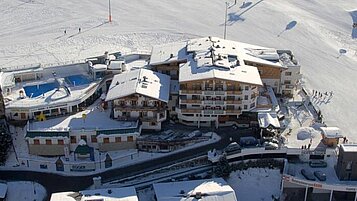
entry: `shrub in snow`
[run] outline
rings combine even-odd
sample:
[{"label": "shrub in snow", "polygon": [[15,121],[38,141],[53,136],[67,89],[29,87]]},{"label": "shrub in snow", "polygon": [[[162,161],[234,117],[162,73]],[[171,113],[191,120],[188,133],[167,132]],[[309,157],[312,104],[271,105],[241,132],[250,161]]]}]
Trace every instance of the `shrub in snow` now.
[{"label": "shrub in snow", "polygon": [[229,166],[228,160],[224,157],[220,158],[220,159],[216,165],[214,169],[214,172],[217,177],[228,177],[230,174],[232,170],[230,164]]},{"label": "shrub in snow", "polygon": [[11,136],[7,130],[3,128],[0,128],[0,165],[4,165],[6,161],[8,152],[10,149],[12,143],[12,139]]}]

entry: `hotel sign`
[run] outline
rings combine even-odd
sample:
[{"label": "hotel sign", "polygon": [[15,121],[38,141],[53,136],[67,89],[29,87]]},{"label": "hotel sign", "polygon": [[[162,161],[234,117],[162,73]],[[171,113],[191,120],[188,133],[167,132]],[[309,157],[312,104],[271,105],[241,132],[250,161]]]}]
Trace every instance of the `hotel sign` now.
[{"label": "hotel sign", "polygon": [[89,163],[87,164],[78,164],[72,165],[70,170],[73,171],[77,172],[88,171],[94,171],[95,169],[95,164],[93,163]]}]

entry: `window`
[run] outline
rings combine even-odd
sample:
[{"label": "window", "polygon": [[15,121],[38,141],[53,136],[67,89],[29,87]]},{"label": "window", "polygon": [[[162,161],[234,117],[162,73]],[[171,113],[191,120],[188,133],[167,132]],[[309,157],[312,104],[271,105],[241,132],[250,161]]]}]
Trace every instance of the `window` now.
[{"label": "window", "polygon": [[40,144],[40,140],[38,139],[34,139],[34,143],[35,145],[39,145]]},{"label": "window", "polygon": [[252,103],[250,106],[250,108],[254,108],[255,107],[255,103]]},{"label": "window", "polygon": [[248,108],[247,105],[244,105],[244,109],[246,110]]},{"label": "window", "polygon": [[245,86],[245,90],[249,90],[249,86]]},{"label": "window", "polygon": [[284,84],[291,84],[291,81],[290,80],[286,80],[285,79]]},{"label": "window", "polygon": [[133,142],[134,141],[133,136],[128,136],[127,139],[128,142]]},{"label": "window", "polygon": [[152,126],[156,126],[156,122],[151,122],[150,125]]},{"label": "window", "polygon": [[137,101],[133,101],[135,100],[131,101],[131,105],[134,106],[138,105],[137,104]]},{"label": "window", "polygon": [[97,143],[97,140],[96,135],[91,135],[91,142],[93,143]]},{"label": "window", "polygon": [[87,142],[87,136],[83,135],[79,138]]},{"label": "window", "polygon": [[103,143],[109,143],[109,138],[103,138]]},{"label": "window", "polygon": [[46,144],[47,145],[51,145],[52,143],[53,142],[49,139],[47,139],[45,140]]},{"label": "window", "polygon": [[70,139],[71,143],[74,144],[76,143],[76,136],[71,136]]},{"label": "window", "polygon": [[115,142],[117,143],[121,142],[121,137],[115,137]]},{"label": "window", "polygon": [[232,105],[227,105],[226,108],[228,110],[234,110],[234,106]]},{"label": "window", "polygon": [[285,72],[285,76],[291,76],[292,74],[292,72]]},{"label": "window", "polygon": [[58,145],[64,145],[64,140],[60,139],[58,141]]},{"label": "window", "polygon": [[227,96],[227,100],[234,100],[236,98],[233,96]]},{"label": "window", "polygon": [[244,100],[248,100],[248,95],[245,95],[244,98]]}]

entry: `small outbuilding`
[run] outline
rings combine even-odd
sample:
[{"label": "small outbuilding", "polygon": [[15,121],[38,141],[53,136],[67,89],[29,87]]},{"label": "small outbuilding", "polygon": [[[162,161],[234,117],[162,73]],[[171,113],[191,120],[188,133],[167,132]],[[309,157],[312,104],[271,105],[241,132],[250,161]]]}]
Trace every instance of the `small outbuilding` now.
[{"label": "small outbuilding", "polygon": [[337,127],[321,127],[322,133],[321,132],[322,137],[322,141],[325,145],[333,147],[337,146],[338,143],[339,145],[339,139],[344,137],[341,134],[340,129]]}]

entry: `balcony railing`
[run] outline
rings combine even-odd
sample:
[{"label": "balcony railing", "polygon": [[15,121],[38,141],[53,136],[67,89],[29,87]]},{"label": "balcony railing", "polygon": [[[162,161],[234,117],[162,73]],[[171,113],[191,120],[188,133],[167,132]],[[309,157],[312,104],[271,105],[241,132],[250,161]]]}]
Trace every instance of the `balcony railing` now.
[{"label": "balcony railing", "polygon": [[117,111],[161,111],[165,110],[164,108],[155,106],[146,106],[148,107],[142,106],[115,106],[114,110]]},{"label": "balcony railing", "polygon": [[203,102],[201,100],[197,100],[187,99],[185,100],[181,99],[181,103],[197,103],[201,104]]},{"label": "balcony railing", "polygon": [[180,90],[180,94],[202,94],[202,91],[200,90],[190,90],[186,89],[188,90]]},{"label": "balcony railing", "polygon": [[202,111],[203,115],[211,115],[209,114],[213,115],[211,114],[219,115],[224,114],[224,110],[211,110],[207,109],[209,110],[204,110]]},{"label": "balcony railing", "polygon": [[225,91],[215,91],[215,95],[225,95]]},{"label": "balcony railing", "polygon": [[181,109],[181,113],[201,113],[202,110],[200,109]]},{"label": "balcony railing", "polygon": [[224,101],[218,100],[204,100],[203,103],[205,105],[223,105],[226,103]]},{"label": "balcony railing", "polygon": [[215,92],[213,91],[203,91],[203,94],[206,95],[214,95]]},{"label": "balcony railing", "polygon": [[226,103],[229,104],[242,104],[242,101],[240,100],[227,100]]},{"label": "balcony railing", "polygon": [[241,95],[242,93],[242,91],[236,90],[232,91],[227,91],[227,94],[232,95]]},{"label": "balcony railing", "polygon": [[226,114],[241,114],[241,110],[235,109],[232,110],[232,109],[229,110],[228,108],[226,111]]}]

